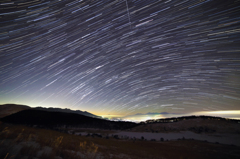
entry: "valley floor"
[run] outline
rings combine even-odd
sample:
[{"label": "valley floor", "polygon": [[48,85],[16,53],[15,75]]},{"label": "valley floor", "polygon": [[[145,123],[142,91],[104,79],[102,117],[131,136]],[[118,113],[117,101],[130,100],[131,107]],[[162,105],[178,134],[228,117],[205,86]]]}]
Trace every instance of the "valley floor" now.
[{"label": "valley floor", "polygon": [[204,134],[206,133],[199,134],[189,131],[183,131],[176,133],[159,133],[141,132],[134,132],[122,131],[114,134],[124,137],[141,139],[142,137],[145,139],[149,140],[153,140],[160,141],[162,137],[162,140],[171,140],[188,139],[192,139],[196,140],[205,141],[213,143],[218,143],[232,145],[240,146],[240,134],[219,133]]},{"label": "valley floor", "polygon": [[[205,141],[193,140],[187,138],[198,137],[196,136],[191,136],[191,132],[183,132],[178,136],[180,140],[171,140],[171,135],[178,135],[176,134],[147,133],[125,132],[119,132],[100,130],[89,129],[75,130],[74,134],[69,134],[51,130],[32,128],[24,126],[1,123],[0,126],[0,158],[7,159],[79,159],[83,158],[100,159],[108,158],[137,159],[179,159],[183,158],[190,159],[192,158],[197,159],[205,158],[214,159],[228,158],[235,159],[240,158],[240,151],[239,146],[221,144],[221,142],[210,143]],[[102,137],[92,135],[91,134],[102,133]],[[126,139],[120,137],[129,135],[133,137]],[[145,139],[151,140],[156,137],[156,141],[146,141]],[[142,136],[145,135],[143,140],[137,138]],[[76,132],[81,131],[81,136]],[[104,134],[109,136],[107,138],[103,136]],[[85,136],[84,132],[89,136]],[[160,141],[162,137],[164,139]]]}]

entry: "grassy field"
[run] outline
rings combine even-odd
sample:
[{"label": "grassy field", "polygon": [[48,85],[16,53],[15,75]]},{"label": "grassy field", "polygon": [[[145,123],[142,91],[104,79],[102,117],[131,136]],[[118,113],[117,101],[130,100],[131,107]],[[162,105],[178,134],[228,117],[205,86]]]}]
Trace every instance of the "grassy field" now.
[{"label": "grassy field", "polygon": [[114,139],[110,137],[109,139],[103,138],[80,136],[63,133],[56,131],[29,127],[18,125],[11,125],[3,123],[0,123],[0,158],[3,159],[75,159],[88,158],[92,159],[103,158],[119,158],[128,159],[126,158],[137,159],[184,159],[217,158],[215,159],[227,158],[236,159],[240,157],[240,152],[239,147],[236,146],[224,145],[192,140],[164,141],[165,142],[155,141],[127,140]]}]

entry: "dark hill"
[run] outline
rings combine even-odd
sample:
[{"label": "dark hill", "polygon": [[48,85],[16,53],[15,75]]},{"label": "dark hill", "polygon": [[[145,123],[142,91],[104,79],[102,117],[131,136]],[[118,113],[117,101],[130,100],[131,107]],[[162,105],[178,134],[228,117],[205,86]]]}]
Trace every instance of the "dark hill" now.
[{"label": "dark hill", "polygon": [[102,117],[92,114],[86,111],[77,110],[73,110],[65,108],[66,109],[56,108],[51,107],[49,108],[40,107],[33,108],[29,106],[17,104],[3,104],[5,105],[0,105],[0,118],[2,118],[9,115],[16,113],[23,110],[30,109],[45,110],[43,111],[59,112],[70,113],[74,113],[87,116],[95,118],[99,118],[101,119]]},{"label": "dark hill", "polygon": [[13,104],[3,104],[5,105],[0,105],[0,118],[2,118],[9,115],[16,113],[23,110],[30,109],[31,107],[25,105]]},{"label": "dark hill", "polygon": [[117,122],[105,120],[104,119],[94,118],[74,113],[56,112],[47,111],[34,109],[27,109],[29,110],[24,110],[14,114],[5,117],[0,120],[7,123],[17,124],[21,124],[31,126],[43,127],[48,128],[66,127],[71,127],[88,128],[92,128],[111,129],[117,129],[119,130],[131,128],[137,126],[137,124],[136,123],[128,122]]},{"label": "dark hill", "polygon": [[165,133],[174,132],[187,131],[191,131],[195,133],[227,133],[240,134],[240,121],[238,120],[224,118],[211,116],[184,116],[182,117],[172,118],[160,119],[152,120],[148,120],[144,122],[141,122],[139,126],[133,128],[132,131],[143,132],[161,132]]},{"label": "dark hill", "polygon": [[101,118],[101,117],[90,113],[86,111],[77,110],[73,110],[65,108],[66,109],[56,108],[51,108],[51,107],[49,108],[37,107],[34,109],[46,111],[57,112],[72,113],[74,113],[87,116],[95,118]]}]

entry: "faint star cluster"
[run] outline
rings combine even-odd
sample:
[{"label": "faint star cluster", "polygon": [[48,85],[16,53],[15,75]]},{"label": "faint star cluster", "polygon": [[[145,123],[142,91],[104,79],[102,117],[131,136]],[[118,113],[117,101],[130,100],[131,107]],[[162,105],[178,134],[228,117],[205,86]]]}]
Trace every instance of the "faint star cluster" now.
[{"label": "faint star cluster", "polygon": [[61,0],[11,1],[7,0],[0,3],[0,103],[19,103],[33,106],[58,107],[85,110],[97,114],[113,114],[128,115],[151,112],[188,113],[200,111],[239,110],[240,94],[240,0],[234,0]]}]

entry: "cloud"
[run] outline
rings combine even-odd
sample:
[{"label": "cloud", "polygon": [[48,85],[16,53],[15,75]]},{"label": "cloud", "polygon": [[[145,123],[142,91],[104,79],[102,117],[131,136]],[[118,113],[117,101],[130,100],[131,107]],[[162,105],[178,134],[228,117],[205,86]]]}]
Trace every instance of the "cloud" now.
[{"label": "cloud", "polygon": [[[121,120],[128,121],[133,121],[137,122],[144,121],[152,119],[156,119],[165,118],[171,117],[177,114],[173,113],[163,112],[149,112],[147,113],[139,113],[131,115],[127,115],[127,116],[120,117]],[[113,118],[111,119],[115,119],[117,118]]]},{"label": "cloud", "polygon": [[[167,112],[156,113],[158,112],[149,112],[144,115],[151,115],[164,114],[171,114]],[[173,112],[172,114],[174,114]]]},{"label": "cloud", "polygon": [[159,112],[138,113],[137,114],[129,115],[121,117],[112,116],[111,119],[112,120],[113,120],[132,121],[137,122],[149,120],[154,119],[159,119],[177,117],[186,116],[190,116],[194,115],[198,116],[202,115],[209,116],[216,116],[220,117],[236,119],[240,119],[240,110],[224,110],[222,111],[203,111],[187,113],[183,113],[181,114],[177,113]]}]

